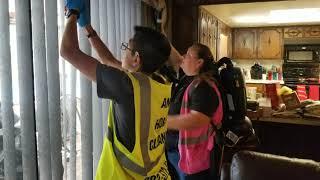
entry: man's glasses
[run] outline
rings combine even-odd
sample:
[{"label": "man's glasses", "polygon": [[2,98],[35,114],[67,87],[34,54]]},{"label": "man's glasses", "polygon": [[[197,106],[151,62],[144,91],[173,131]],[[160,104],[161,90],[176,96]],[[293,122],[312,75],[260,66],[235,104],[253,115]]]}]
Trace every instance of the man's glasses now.
[{"label": "man's glasses", "polygon": [[121,45],[120,49],[123,50],[127,50],[127,49],[133,52],[134,51],[130,48],[129,47],[128,43],[122,42]]}]

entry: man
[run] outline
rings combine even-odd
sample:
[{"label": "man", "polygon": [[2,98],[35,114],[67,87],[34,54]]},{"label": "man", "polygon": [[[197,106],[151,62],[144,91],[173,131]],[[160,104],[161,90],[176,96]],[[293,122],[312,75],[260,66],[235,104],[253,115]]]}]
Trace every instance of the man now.
[{"label": "man", "polygon": [[[129,43],[122,43],[121,49],[125,51],[125,56],[122,63],[116,59],[94,31],[89,22],[88,7],[83,0],[66,0],[67,17],[68,18],[61,44],[60,54],[75,67],[91,80],[97,82],[98,97],[112,99],[109,111],[108,120],[108,130],[107,137],[104,141],[104,145],[98,168],[96,174],[96,179],[100,180],[117,179],[170,179],[167,166],[164,150],[165,135],[167,128],[167,117],[170,100],[171,90],[171,84],[166,81],[157,71],[162,67],[169,57],[171,49],[170,44],[164,35],[148,28],[140,27],[135,27],[135,34]],[[80,26],[84,28],[91,44],[97,52],[101,62],[100,63],[94,58],[83,53],[79,48],[77,36],[77,21]]]}]

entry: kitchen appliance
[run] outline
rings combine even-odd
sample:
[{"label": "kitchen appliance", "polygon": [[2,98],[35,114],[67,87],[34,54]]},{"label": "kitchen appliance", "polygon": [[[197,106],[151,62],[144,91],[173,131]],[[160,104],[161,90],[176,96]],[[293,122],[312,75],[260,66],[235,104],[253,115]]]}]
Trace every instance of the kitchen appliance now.
[{"label": "kitchen appliance", "polygon": [[313,86],[320,87],[319,79],[320,69],[320,44],[284,44],[284,62],[282,67],[283,73],[283,78],[285,85],[295,90],[296,90],[298,85],[302,85],[305,86],[306,94],[309,94],[309,90],[310,86],[315,87]]},{"label": "kitchen appliance", "polygon": [[285,45],[284,46],[284,63],[320,63],[320,44],[287,44]]},{"label": "kitchen appliance", "polygon": [[320,85],[319,81],[320,67],[320,63],[284,63],[282,67],[283,67],[283,76],[284,84],[294,90],[297,90],[297,87],[303,85],[305,86],[306,94],[309,94],[309,98],[311,98],[310,95],[310,87],[316,87],[319,89]]},{"label": "kitchen appliance", "polygon": [[285,84],[319,84],[319,83],[320,63],[284,63],[282,67],[283,73],[283,79]]}]

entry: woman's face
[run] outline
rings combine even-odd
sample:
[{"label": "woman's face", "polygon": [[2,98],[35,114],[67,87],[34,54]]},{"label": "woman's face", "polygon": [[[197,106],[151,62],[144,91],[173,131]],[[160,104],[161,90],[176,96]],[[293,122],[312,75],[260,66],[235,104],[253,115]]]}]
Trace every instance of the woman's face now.
[{"label": "woman's face", "polygon": [[203,63],[203,60],[198,58],[197,54],[197,50],[195,48],[191,47],[190,47],[187,52],[184,56],[183,60],[180,66],[183,70],[186,75],[189,76],[193,76],[198,74]]}]

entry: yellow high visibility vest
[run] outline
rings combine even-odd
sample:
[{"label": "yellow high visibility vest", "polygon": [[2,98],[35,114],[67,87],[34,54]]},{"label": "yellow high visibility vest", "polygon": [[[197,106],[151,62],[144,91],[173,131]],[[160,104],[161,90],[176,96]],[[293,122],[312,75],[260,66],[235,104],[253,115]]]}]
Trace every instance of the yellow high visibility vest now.
[{"label": "yellow high visibility vest", "polygon": [[171,179],[168,170],[165,154],[165,139],[167,128],[167,118],[171,94],[171,83],[162,84],[141,73],[127,73],[133,84],[135,113],[135,144],[132,152],[128,151],[127,149],[117,138],[115,130],[113,112],[111,102],[108,117],[108,129],[107,138],[105,138],[103,148],[96,174],[96,180],[126,180],[137,179],[141,180],[162,179]]}]

